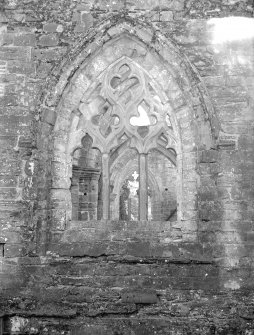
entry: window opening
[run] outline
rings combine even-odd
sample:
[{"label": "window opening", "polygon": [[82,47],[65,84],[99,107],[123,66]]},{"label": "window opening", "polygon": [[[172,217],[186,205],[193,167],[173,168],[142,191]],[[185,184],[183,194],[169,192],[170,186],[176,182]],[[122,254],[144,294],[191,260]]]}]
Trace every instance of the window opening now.
[{"label": "window opening", "polygon": [[0,257],[4,257],[5,251],[5,243],[0,243]]},{"label": "window opening", "polygon": [[152,212],[152,220],[165,221],[173,221],[176,219],[177,205],[177,194],[176,189],[177,171],[175,165],[164,155],[159,151],[154,149],[149,152],[148,159],[148,165],[152,175],[156,176],[157,192],[153,192],[152,203],[151,202]]},{"label": "window opening", "polygon": [[100,210],[102,205],[100,196],[101,188],[100,184],[101,182],[101,155],[99,150],[92,148],[92,138],[87,134],[82,140],[83,147],[78,149],[74,152],[73,161],[71,187],[72,205],[72,220],[97,220],[100,215]]},{"label": "window opening", "polygon": [[[176,172],[176,139],[170,118],[169,107],[163,100],[161,93],[148,75],[132,62],[124,58],[104,72],[99,79],[100,83],[95,85],[94,89],[79,107],[80,111],[83,115],[82,131],[86,134],[81,141],[82,147],[74,152],[71,189],[72,196],[73,218],[78,220],[107,219],[113,216],[125,220],[167,220],[176,209],[176,194],[175,190]],[[121,157],[129,150],[135,150],[137,154],[135,165],[132,161],[135,157],[126,155],[125,162]],[[115,172],[118,165],[118,176]],[[116,216],[115,211],[120,212]],[[113,204],[116,208],[112,209]],[[165,205],[168,209],[164,210]]]},{"label": "window opening", "polygon": [[0,317],[0,335],[7,335],[11,334],[11,325],[10,318],[7,316],[2,316],[4,317]]},{"label": "window opening", "polygon": [[137,171],[134,171],[129,178],[125,179],[125,180],[121,188],[120,195],[120,209],[119,207],[120,215],[120,220],[128,220],[137,221],[139,216],[139,198],[138,194],[139,190],[139,183],[138,179],[139,175],[138,175]]}]

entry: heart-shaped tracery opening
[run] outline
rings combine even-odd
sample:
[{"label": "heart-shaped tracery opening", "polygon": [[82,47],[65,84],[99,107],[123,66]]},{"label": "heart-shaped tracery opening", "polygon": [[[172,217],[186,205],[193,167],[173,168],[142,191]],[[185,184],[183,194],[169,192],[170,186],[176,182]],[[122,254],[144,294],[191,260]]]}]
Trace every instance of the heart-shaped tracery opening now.
[{"label": "heart-shaped tracery opening", "polygon": [[156,116],[150,115],[150,106],[144,101],[138,106],[137,110],[138,109],[139,116],[134,116],[130,118],[130,124],[133,126],[143,127],[146,126],[152,126],[156,124],[157,122]]}]

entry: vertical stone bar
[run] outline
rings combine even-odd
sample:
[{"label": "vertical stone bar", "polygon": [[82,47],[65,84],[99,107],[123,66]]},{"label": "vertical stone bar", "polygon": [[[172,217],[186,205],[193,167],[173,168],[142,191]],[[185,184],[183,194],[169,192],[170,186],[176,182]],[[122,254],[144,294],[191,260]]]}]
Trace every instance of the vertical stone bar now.
[{"label": "vertical stone bar", "polygon": [[128,198],[128,220],[131,221],[131,198]]},{"label": "vertical stone bar", "polygon": [[147,165],[147,154],[141,153],[139,156],[139,220],[147,220],[148,204],[148,193],[147,188],[148,190]]},{"label": "vertical stone bar", "polygon": [[109,218],[109,211],[110,201],[109,182],[110,184],[109,175],[109,156],[107,153],[103,153],[105,154],[102,154],[102,163],[103,183],[102,189],[103,209],[103,219],[108,220]]},{"label": "vertical stone bar", "polygon": [[72,207],[72,220],[78,220],[79,218],[78,211],[79,213],[79,177],[77,169],[76,170],[74,166],[73,168],[71,185],[71,189]]}]

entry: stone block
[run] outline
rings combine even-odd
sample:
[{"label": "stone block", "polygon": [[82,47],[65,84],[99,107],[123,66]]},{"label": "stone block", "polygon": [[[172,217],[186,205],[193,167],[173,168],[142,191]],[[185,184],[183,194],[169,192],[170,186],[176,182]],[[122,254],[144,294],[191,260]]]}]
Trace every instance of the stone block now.
[{"label": "stone block", "polygon": [[1,46],[5,46],[12,45],[14,41],[14,38],[15,34],[13,33],[5,32],[0,35],[0,44]]},{"label": "stone block", "polygon": [[79,11],[85,11],[89,12],[93,4],[93,0],[91,1],[90,1],[87,3],[78,4],[76,7],[76,10]]},{"label": "stone block", "polygon": [[36,61],[38,60],[49,61],[56,61],[62,58],[63,54],[66,52],[66,48],[64,47],[54,47],[56,48],[44,49],[34,49],[32,53],[32,59]]},{"label": "stone block", "polygon": [[26,61],[30,61],[31,57],[31,48],[29,47],[24,47],[14,46],[10,47],[0,47],[0,60],[15,60]]},{"label": "stone block", "polygon": [[33,47],[36,46],[37,42],[36,40],[36,36],[35,34],[31,34],[27,33],[29,34],[16,34],[14,37],[14,45],[17,46],[29,46]]},{"label": "stone block", "polygon": [[217,187],[202,186],[204,187],[200,187],[198,193],[198,197],[200,201],[207,201],[217,200],[218,196],[218,192]]},{"label": "stone block", "polygon": [[0,188],[3,187],[13,187],[17,186],[17,176],[9,175],[0,175]]},{"label": "stone block", "polygon": [[83,243],[72,243],[68,244],[68,243],[63,244],[63,243],[52,245],[51,250],[61,256],[67,256],[74,257],[83,256],[94,257],[98,257],[102,255],[111,254],[111,252],[108,252],[108,243],[100,243],[96,242],[92,243],[86,242],[85,244]]},{"label": "stone block", "polygon": [[19,175],[21,172],[21,162],[19,161],[17,161],[17,159],[8,155],[8,158],[6,154],[2,153],[2,162],[0,166],[0,173],[5,174],[7,170],[8,172],[9,173],[13,175]]},{"label": "stone block", "polygon": [[214,89],[214,87],[219,87],[219,88],[224,86],[225,84],[226,79],[225,79],[223,75],[222,77],[221,75],[219,76],[208,76],[203,78],[204,81],[206,85],[209,89]]},{"label": "stone block", "polygon": [[215,244],[216,242],[216,236],[214,232],[209,232],[205,231],[207,232],[199,232],[199,235],[198,233],[200,243],[208,243]]},{"label": "stone block", "polygon": [[178,316],[185,317],[189,315],[190,313],[190,307],[186,304],[173,304],[173,305],[170,311],[170,315],[174,316]]},{"label": "stone block", "polygon": [[9,61],[8,64],[7,68],[9,73],[19,74],[23,74],[29,76],[34,76],[35,74],[35,64],[28,62],[19,61],[13,60],[15,61]]},{"label": "stone block", "polygon": [[223,213],[224,211],[221,203],[217,201],[201,201],[200,204],[199,215],[201,220],[207,221],[214,220],[221,220],[223,216]]},{"label": "stone block", "polygon": [[80,88],[84,91],[82,92],[86,92],[91,85],[91,83],[87,77],[86,77],[85,73],[82,73],[77,79],[75,82],[75,84],[80,90]]},{"label": "stone block", "polygon": [[245,235],[245,240],[246,238],[247,242],[253,243],[253,247],[254,245],[254,232],[247,232]]},{"label": "stone block", "polygon": [[4,187],[0,188],[0,199],[16,199],[21,195],[20,192],[21,194],[21,189],[14,187],[5,187],[3,188]]},{"label": "stone block", "polygon": [[91,306],[86,314],[91,317],[96,317],[97,315],[101,315],[101,313],[108,315],[117,314],[132,314],[137,311],[137,306],[134,304],[129,303],[125,304],[120,302],[116,303],[105,303],[101,302],[100,307],[95,306]]},{"label": "stone block", "polygon": [[81,211],[83,212],[79,212],[78,215],[78,219],[83,221],[87,221],[89,218],[89,212],[87,211]]},{"label": "stone block", "polygon": [[223,243],[228,244],[240,244],[242,240],[242,238],[241,234],[238,233],[240,232],[232,231],[228,231],[224,232],[216,232],[216,239],[219,241],[223,241]]},{"label": "stone block", "polygon": [[56,121],[57,115],[55,111],[53,110],[48,109],[44,109],[42,115],[42,121],[43,121],[51,125],[54,125]]},{"label": "stone block", "polygon": [[50,33],[52,34],[43,35],[39,38],[39,42],[37,43],[41,46],[46,47],[54,47],[58,45],[59,41],[59,40],[56,34]]},{"label": "stone block", "polygon": [[18,96],[13,94],[5,94],[4,96],[0,98],[0,106],[18,106]]},{"label": "stone block", "polygon": [[151,43],[153,35],[151,35],[153,34],[149,32],[144,30],[140,30],[136,31],[137,36],[146,43]]},{"label": "stone block", "polygon": [[85,24],[83,23],[77,23],[77,24],[74,29],[74,32],[79,33],[87,31],[87,28]]},{"label": "stone block", "polygon": [[84,11],[85,12],[81,12],[81,20],[85,25],[87,31],[93,24],[93,20],[94,22],[93,15],[92,17],[91,13]]},{"label": "stone block", "polygon": [[26,255],[27,252],[23,244],[6,244],[5,246],[4,257],[6,258],[21,257],[25,255]]},{"label": "stone block", "polygon": [[51,222],[52,228],[52,230],[60,231],[64,231],[66,227],[66,219],[65,210],[61,209],[52,209],[51,212],[51,216],[52,224]]},{"label": "stone block", "polygon": [[169,9],[175,11],[182,11],[184,8],[184,2],[181,0],[173,0],[169,2],[170,1],[164,0],[160,0],[160,7],[163,9]]},{"label": "stone block", "polygon": [[73,15],[72,16],[72,22],[80,22],[81,20],[81,16],[80,12],[74,11]]},{"label": "stone block", "polygon": [[1,11],[0,14],[0,22],[3,23],[7,23],[9,20],[5,14]]},{"label": "stone block", "polygon": [[61,24],[53,23],[48,23],[43,25],[43,30],[48,33],[57,33],[55,32],[59,33],[63,32],[64,29],[62,25]]},{"label": "stone block", "polygon": [[160,21],[167,21],[165,22],[169,21],[172,21],[173,19],[173,11],[161,11],[160,14]]},{"label": "stone block", "polygon": [[68,318],[75,317],[77,314],[77,310],[75,307],[69,308],[67,308],[60,306],[56,303],[57,304],[51,303],[47,303],[49,304],[44,304],[43,306],[39,306],[32,311],[28,311],[27,315],[30,316],[35,315],[33,316],[42,317],[64,317]]},{"label": "stone block", "polygon": [[157,8],[159,8],[160,2],[159,0],[136,0],[134,1],[129,1],[128,4],[129,8],[136,9],[140,9],[151,10]]},{"label": "stone block", "polygon": [[52,68],[52,64],[44,62],[41,62],[37,68],[36,69],[37,77],[40,78],[45,78],[49,76],[50,74],[50,72]]},{"label": "stone block", "polygon": [[218,144],[218,148],[221,150],[234,150],[236,149],[238,145],[238,141],[239,135],[231,134],[220,133],[219,138]]},{"label": "stone block", "polygon": [[21,13],[15,11],[14,14],[13,18],[15,19],[13,20],[21,23],[27,21],[29,21],[31,19],[32,21],[32,18],[28,15],[25,14],[21,12]]},{"label": "stone block", "polygon": [[27,113],[26,115],[13,115],[7,116],[6,114],[6,117],[0,125],[0,133],[3,135],[11,135],[15,136],[19,130],[19,135],[24,135],[27,131],[31,124],[32,118],[32,116]]},{"label": "stone block", "polygon": [[218,161],[218,151],[216,150],[203,150],[200,154],[199,162],[202,163],[214,163]]},{"label": "stone block", "polygon": [[124,247],[122,251],[121,249],[121,254],[125,254],[130,255],[136,257],[147,257],[151,256],[151,245],[149,241],[142,241],[140,238],[140,241],[134,242],[128,242]]},{"label": "stone block", "polygon": [[122,302],[126,303],[145,304],[156,304],[158,301],[158,297],[155,291],[141,291],[137,290],[139,291],[126,291],[121,293],[121,298]]}]

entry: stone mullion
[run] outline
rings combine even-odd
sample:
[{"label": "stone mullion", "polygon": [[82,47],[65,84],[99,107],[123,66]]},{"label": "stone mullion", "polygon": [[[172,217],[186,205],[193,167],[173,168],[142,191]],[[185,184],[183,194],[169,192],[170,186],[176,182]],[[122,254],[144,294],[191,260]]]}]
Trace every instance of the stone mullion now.
[{"label": "stone mullion", "polygon": [[74,171],[73,173],[71,189],[72,205],[72,220],[78,220],[78,216],[79,202],[79,179],[77,175],[74,175]]},{"label": "stone mullion", "polygon": [[147,220],[148,210],[148,180],[147,159],[147,154],[143,153],[139,154],[139,220]]},{"label": "stone mullion", "polygon": [[128,220],[131,221],[131,198],[128,198]]},{"label": "stone mullion", "polygon": [[105,153],[102,156],[102,162],[103,182],[102,192],[103,206],[103,218],[104,220],[108,220],[109,219],[110,205],[110,185],[109,166],[109,154]]}]

